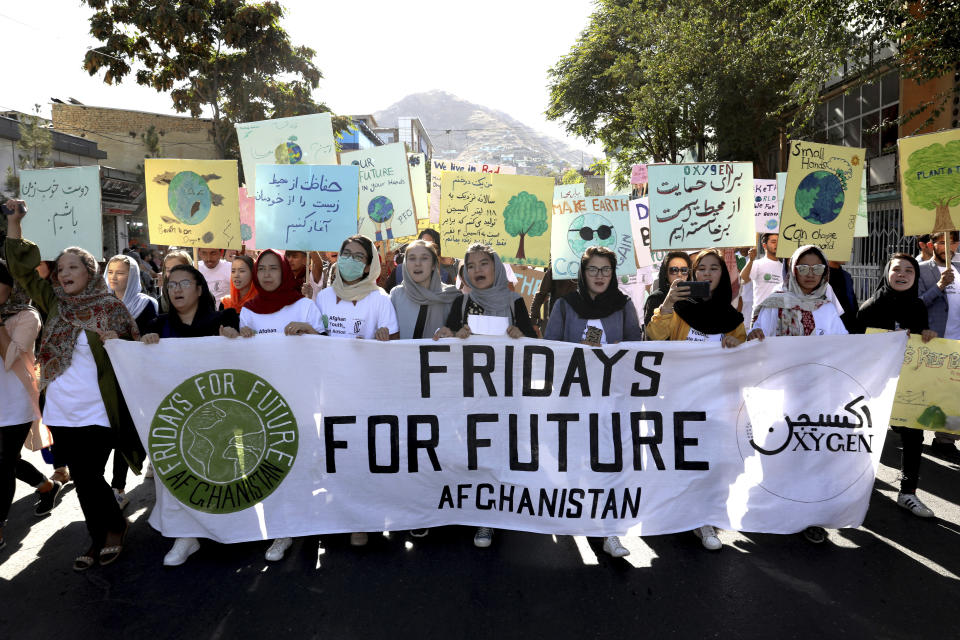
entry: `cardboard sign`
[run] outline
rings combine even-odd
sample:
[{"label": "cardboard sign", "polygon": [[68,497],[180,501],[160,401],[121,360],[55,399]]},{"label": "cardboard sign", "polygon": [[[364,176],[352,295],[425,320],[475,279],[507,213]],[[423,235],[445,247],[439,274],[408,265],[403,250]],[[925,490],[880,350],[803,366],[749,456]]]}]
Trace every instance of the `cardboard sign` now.
[{"label": "cardboard sign", "polygon": [[899,139],[898,148],[901,183],[903,187],[902,196],[904,231],[905,235],[920,235],[960,229],[960,128],[943,132]]},{"label": "cardboard sign", "polygon": [[312,164],[333,165],[338,163],[332,125],[332,116],[328,112],[308,115],[236,124],[245,182],[249,190],[255,183],[256,164]]},{"label": "cardboard sign", "polygon": [[777,186],[777,180],[754,179],[754,203],[755,227],[756,233],[776,233],[779,228],[779,204]]},{"label": "cardboard sign", "polygon": [[359,169],[359,195],[357,203],[358,228],[360,233],[378,242],[405,236],[415,235],[417,231],[416,218],[407,157],[403,143],[395,143],[341,154],[341,165],[356,165]]},{"label": "cardboard sign", "polygon": [[81,167],[22,170],[20,174],[20,193],[28,208],[28,214],[21,220],[23,236],[38,245],[43,260],[54,260],[66,247],[77,246],[85,248],[99,259],[103,258],[103,244],[100,175],[100,166],[94,165]]},{"label": "cardboard sign", "polygon": [[429,218],[432,223],[438,223],[440,219],[440,206],[442,191],[442,172],[447,171],[472,172],[516,175],[516,166],[476,163],[468,163],[456,161],[433,159],[432,162],[430,188],[430,213]]},{"label": "cardboard sign", "polygon": [[551,253],[552,277],[557,280],[577,279],[581,260],[585,250],[592,246],[606,247],[617,254],[617,276],[636,274],[636,263],[633,236],[631,229],[629,198],[625,196],[594,196],[580,200],[561,200],[563,210],[552,217]]},{"label": "cardboard sign", "polygon": [[647,184],[648,180],[648,172],[646,164],[634,164],[631,169],[631,176],[630,183],[636,185]]}]

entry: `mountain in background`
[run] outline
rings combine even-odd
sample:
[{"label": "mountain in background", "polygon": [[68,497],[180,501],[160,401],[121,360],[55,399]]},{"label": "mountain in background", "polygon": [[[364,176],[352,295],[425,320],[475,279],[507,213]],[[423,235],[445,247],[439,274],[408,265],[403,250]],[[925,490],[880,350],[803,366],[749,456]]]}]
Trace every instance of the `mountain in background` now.
[{"label": "mountain in background", "polygon": [[403,116],[418,117],[432,139],[435,158],[473,162],[512,165],[517,167],[520,174],[535,175],[542,172],[561,171],[566,168],[588,167],[593,161],[593,154],[573,148],[565,142],[540,133],[503,112],[469,102],[447,92],[435,90],[407,96],[389,107],[373,114],[378,124],[383,127],[396,127],[398,118]]}]

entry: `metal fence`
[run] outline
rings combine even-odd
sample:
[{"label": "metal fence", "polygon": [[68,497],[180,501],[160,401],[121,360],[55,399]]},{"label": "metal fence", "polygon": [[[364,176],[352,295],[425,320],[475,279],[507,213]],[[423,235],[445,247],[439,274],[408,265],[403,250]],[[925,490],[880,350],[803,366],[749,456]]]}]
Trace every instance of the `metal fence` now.
[{"label": "metal fence", "polygon": [[888,199],[868,203],[868,236],[855,239],[852,259],[844,268],[852,277],[857,298],[861,302],[871,295],[879,282],[882,270],[892,253],[903,252],[916,256],[918,250],[915,237],[903,235],[903,230],[900,197]]}]

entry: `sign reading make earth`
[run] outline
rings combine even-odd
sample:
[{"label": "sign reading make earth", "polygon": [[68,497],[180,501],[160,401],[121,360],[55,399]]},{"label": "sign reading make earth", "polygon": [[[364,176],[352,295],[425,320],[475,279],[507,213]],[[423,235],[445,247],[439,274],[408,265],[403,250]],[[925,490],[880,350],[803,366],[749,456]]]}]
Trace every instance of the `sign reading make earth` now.
[{"label": "sign reading make earth", "polygon": [[294,416],[284,398],[262,378],[242,370],[220,369],[205,372],[187,379],[166,396],[154,415],[148,440],[148,451],[158,478],[177,499],[189,508],[208,513],[232,513],[246,509],[262,501],[278,487],[293,467],[298,447],[298,427]]}]

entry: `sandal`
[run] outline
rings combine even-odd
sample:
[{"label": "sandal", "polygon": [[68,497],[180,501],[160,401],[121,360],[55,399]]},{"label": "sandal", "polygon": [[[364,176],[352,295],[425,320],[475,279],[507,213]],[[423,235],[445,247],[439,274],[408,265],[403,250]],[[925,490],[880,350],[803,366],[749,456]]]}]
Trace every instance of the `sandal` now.
[{"label": "sandal", "polygon": [[65,485],[71,481],[71,477],[66,467],[60,467],[55,470],[50,479],[54,481],[58,481]]},{"label": "sandal", "polygon": [[119,557],[122,551],[126,535],[129,528],[129,522],[126,522],[124,529],[120,536],[120,544],[105,546],[100,550],[99,556],[100,566],[106,566],[116,561]]},{"label": "sandal", "polygon": [[95,549],[96,548],[92,547],[84,554],[76,557],[73,562],[73,570],[79,572],[85,571],[91,568],[96,562],[94,557]]},{"label": "sandal", "polygon": [[802,532],[805,539],[812,543],[817,544],[825,542],[827,538],[827,533],[824,528],[817,526],[809,526]]}]

